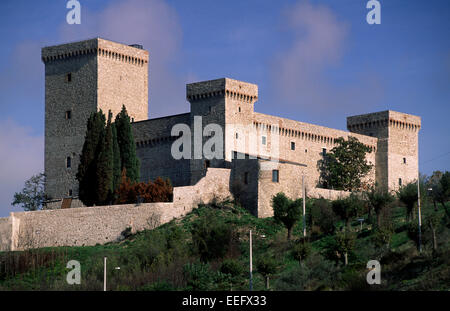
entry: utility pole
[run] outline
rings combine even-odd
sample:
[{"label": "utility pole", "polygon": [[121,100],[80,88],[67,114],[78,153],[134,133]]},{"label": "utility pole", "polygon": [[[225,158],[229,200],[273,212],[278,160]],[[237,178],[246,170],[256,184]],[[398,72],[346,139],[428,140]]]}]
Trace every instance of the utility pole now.
[{"label": "utility pole", "polygon": [[252,232],[250,229],[250,277],[249,288],[251,292],[252,290]]},{"label": "utility pole", "polygon": [[422,250],[422,243],[421,224],[421,214],[420,195],[420,176],[419,174],[417,182],[418,200],[418,231],[419,247],[419,251],[421,254]]},{"label": "utility pole", "polygon": [[107,276],[106,270],[107,272],[106,265],[107,257],[104,257],[104,291],[106,291],[106,276],[107,278],[106,274]]},{"label": "utility pole", "polygon": [[304,175],[302,175],[302,185],[303,207],[303,236],[306,237],[306,214],[306,192],[304,180]]}]

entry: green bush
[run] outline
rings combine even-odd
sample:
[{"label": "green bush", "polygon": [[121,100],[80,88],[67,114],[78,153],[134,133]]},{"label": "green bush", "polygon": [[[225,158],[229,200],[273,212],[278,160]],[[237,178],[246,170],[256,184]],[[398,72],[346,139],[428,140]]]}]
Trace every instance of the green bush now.
[{"label": "green bush", "polygon": [[292,254],[294,258],[300,262],[304,261],[310,254],[311,252],[311,244],[306,241],[300,241],[296,243],[295,243],[292,249]]}]

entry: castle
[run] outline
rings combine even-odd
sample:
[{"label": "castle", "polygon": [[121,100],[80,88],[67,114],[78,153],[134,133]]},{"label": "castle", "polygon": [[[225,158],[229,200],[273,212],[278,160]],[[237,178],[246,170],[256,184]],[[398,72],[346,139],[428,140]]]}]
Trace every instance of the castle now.
[{"label": "castle", "polygon": [[[148,120],[148,71],[149,53],[139,45],[126,45],[99,38],[42,48],[42,60],[45,65],[45,172],[47,179],[45,191],[55,206],[60,206],[63,198],[76,198],[78,194],[78,182],[75,177],[84,140],[87,119],[92,112],[101,109],[105,112],[111,110],[114,117],[124,104],[130,116],[139,159],[141,163],[141,180],[146,181],[160,176],[170,178],[174,186],[186,186],[198,184],[210,168],[221,168],[230,170],[229,190],[239,194],[240,199],[249,210],[260,218],[273,215],[270,203],[272,196],[281,191],[294,198],[302,197],[302,177],[306,184],[308,195],[328,197],[337,192],[319,188],[319,172],[317,164],[324,154],[336,145],[335,140],[340,137],[355,137],[373,150],[366,158],[375,166],[367,177],[367,181],[375,181],[385,189],[393,190],[418,178],[418,135],[421,125],[420,117],[388,110],[380,112],[348,117],[347,122],[348,132],[254,112],[254,106],[258,99],[258,85],[226,78],[187,84],[185,97],[190,104],[191,112]],[[173,155],[174,144],[183,139],[185,143],[182,149],[189,143],[191,156],[178,159]],[[213,158],[199,146],[205,146],[215,137],[221,146],[215,145]],[[183,137],[174,128],[188,129],[190,137]],[[218,125],[221,131],[211,125]]]}]

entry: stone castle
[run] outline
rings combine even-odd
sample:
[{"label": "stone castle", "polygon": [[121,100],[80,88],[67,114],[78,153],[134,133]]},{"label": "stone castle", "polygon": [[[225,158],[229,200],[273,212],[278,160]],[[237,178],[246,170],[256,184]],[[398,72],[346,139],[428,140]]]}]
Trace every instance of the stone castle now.
[{"label": "stone castle", "polygon": [[[102,39],[97,38],[89,40],[42,48],[42,59],[45,65],[45,173],[47,177],[46,194],[53,199],[52,204],[59,207],[63,198],[73,198],[75,203],[78,193],[78,182],[75,177],[84,140],[87,119],[92,112],[101,109],[106,113],[110,110],[114,117],[124,104],[131,119],[139,159],[141,163],[141,180],[146,181],[160,176],[169,178],[176,187],[196,185],[203,179],[209,170],[217,168],[229,170],[228,190],[240,197],[241,202],[258,217],[267,217],[273,214],[270,204],[271,197],[281,191],[294,198],[302,197],[302,177],[306,184],[308,195],[330,197],[338,192],[320,188],[318,162],[326,152],[334,148],[336,138],[353,136],[372,149],[367,158],[374,166],[366,180],[376,182],[386,189],[393,190],[418,178],[418,135],[421,125],[420,117],[393,111],[386,111],[348,117],[347,122],[348,131],[344,131],[254,112],[254,106],[258,99],[258,85],[226,78],[188,84],[186,88],[186,99],[190,104],[191,112],[148,120],[148,72],[149,52],[139,45],[126,45]],[[173,156],[173,144],[180,139],[180,134],[173,131],[175,125],[189,129],[190,139],[185,141],[190,144],[192,157],[177,159]],[[211,157],[201,149],[198,153],[198,145],[205,146],[212,137],[220,137],[219,157]],[[211,131],[210,124],[219,125],[223,132]]]}]

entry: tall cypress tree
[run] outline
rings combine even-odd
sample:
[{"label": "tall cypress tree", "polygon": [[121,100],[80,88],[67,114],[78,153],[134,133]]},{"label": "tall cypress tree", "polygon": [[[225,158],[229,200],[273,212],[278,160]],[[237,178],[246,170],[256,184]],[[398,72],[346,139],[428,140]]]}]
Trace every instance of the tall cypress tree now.
[{"label": "tall cypress tree", "polygon": [[114,167],[113,154],[113,137],[111,119],[111,112],[109,112],[107,125],[104,133],[103,138],[100,142],[99,149],[96,172],[96,176],[97,204],[102,205],[110,203],[112,197],[113,189],[113,171]]},{"label": "tall cypress tree", "polygon": [[116,124],[112,122],[113,149],[113,191],[115,192],[118,188],[120,184],[121,180],[121,159],[120,150],[117,138],[117,131]]},{"label": "tall cypress tree", "polygon": [[97,199],[96,190],[96,180],[97,156],[99,149],[100,142],[102,141],[104,133],[105,121],[105,116],[101,110],[98,112],[93,112],[88,119],[85,139],[80,158],[80,163],[78,167],[78,171],[76,177],[79,182],[79,197],[83,204],[90,206],[94,205]]},{"label": "tall cypress tree", "polygon": [[121,170],[126,169],[127,175],[132,182],[139,182],[140,166],[139,160],[136,155],[136,147],[134,138],[132,132],[131,128],[130,119],[127,113],[125,106],[123,106],[121,111],[116,117],[115,122],[117,130],[117,140],[119,145],[121,158]]}]

